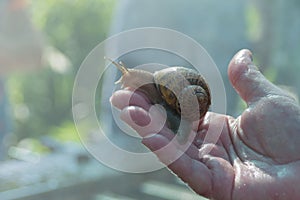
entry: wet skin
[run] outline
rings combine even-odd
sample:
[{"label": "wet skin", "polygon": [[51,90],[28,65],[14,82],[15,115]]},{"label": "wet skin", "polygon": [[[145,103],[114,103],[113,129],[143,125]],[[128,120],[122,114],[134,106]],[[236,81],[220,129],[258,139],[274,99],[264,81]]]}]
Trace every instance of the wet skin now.
[{"label": "wet skin", "polygon": [[[181,146],[173,142],[166,151],[155,151],[170,143],[174,135],[165,125],[161,130],[158,125],[162,118],[160,111],[153,109],[149,113],[150,102],[145,95],[125,89],[115,92],[111,99],[112,104],[121,110],[121,118],[132,127],[143,137],[142,143],[155,153],[161,162],[165,163],[169,169],[175,173],[197,193],[211,199],[265,199],[300,199],[300,108],[297,102],[288,94],[267,80],[252,63],[252,56],[250,50],[242,50],[234,56],[229,65],[228,75],[232,85],[248,106],[240,116],[236,118],[229,116],[208,112],[203,122],[193,124],[195,136],[190,147],[183,153]],[[213,130],[222,130],[220,137],[216,144],[201,144],[208,129]],[[168,163],[174,152],[178,152],[182,154],[176,161]],[[208,154],[205,150],[211,150]]]}]

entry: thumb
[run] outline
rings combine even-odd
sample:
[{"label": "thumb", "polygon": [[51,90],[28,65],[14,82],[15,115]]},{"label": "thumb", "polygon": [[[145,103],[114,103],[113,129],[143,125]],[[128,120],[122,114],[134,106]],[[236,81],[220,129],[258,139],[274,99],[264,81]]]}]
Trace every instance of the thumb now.
[{"label": "thumb", "polygon": [[266,96],[273,95],[287,96],[282,90],[273,84],[269,81],[262,75],[258,69],[252,62],[252,54],[249,50],[243,49],[238,52],[232,59],[229,65],[228,72],[229,78],[234,88],[244,101],[249,105],[256,102],[262,98]]}]

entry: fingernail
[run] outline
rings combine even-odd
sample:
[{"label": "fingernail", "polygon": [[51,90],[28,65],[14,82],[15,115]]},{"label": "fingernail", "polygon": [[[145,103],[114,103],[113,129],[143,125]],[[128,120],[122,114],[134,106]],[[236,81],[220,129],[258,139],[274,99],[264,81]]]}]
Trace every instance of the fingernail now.
[{"label": "fingernail", "polygon": [[132,106],[130,106],[125,109],[127,109],[126,112],[129,112],[125,115],[121,115],[121,119],[126,122],[130,122],[130,118],[136,125],[143,127],[143,126],[147,126],[151,121],[151,119],[148,113],[148,112],[141,108]]},{"label": "fingernail", "polygon": [[248,51],[244,50],[243,52],[243,50],[239,52],[235,59],[235,64],[244,64],[248,65],[252,64],[253,59],[251,53]]},{"label": "fingernail", "polygon": [[236,57],[235,62],[235,64],[243,64],[247,66],[249,70],[254,70],[259,71],[259,68],[254,64],[253,63],[253,57],[251,52],[247,50],[241,50]]}]

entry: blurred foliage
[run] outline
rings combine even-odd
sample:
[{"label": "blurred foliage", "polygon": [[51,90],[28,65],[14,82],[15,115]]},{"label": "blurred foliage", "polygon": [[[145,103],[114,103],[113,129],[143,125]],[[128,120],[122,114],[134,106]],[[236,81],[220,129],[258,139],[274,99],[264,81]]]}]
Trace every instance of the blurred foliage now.
[{"label": "blurred foliage", "polygon": [[76,73],[82,62],[87,55],[95,46],[106,38],[109,28],[111,17],[115,2],[111,0],[93,0],[89,1],[79,0],[45,0],[41,1],[32,1],[30,7],[30,11],[34,25],[43,33],[46,46],[51,46],[64,54],[71,61],[71,69],[60,73],[52,69],[49,64],[45,63],[40,70],[34,72],[14,74],[9,78],[8,83],[13,112],[15,117],[14,131],[18,140],[29,137],[37,138],[44,135],[51,135],[61,140],[77,140],[73,135],[77,136],[74,125],[72,121],[71,107],[73,83]]},{"label": "blurred foliage", "polygon": [[[31,1],[30,10],[33,22],[39,30],[43,32],[46,44],[53,47],[63,53],[71,62],[71,69],[63,72],[59,72],[52,69],[49,64],[45,64],[41,70],[29,73],[15,74],[9,78],[8,83],[13,110],[16,121],[14,129],[18,140],[29,137],[36,138],[45,135],[51,135],[61,140],[77,140],[72,135],[76,131],[72,122],[71,107],[71,98],[74,78],[80,65],[89,52],[100,42],[106,38],[116,2],[115,0],[48,0],[38,1]],[[261,70],[270,80],[283,85],[290,85],[294,87],[293,91],[298,94],[300,93],[299,65],[300,61],[298,54],[300,50],[300,40],[299,1],[295,0],[287,1],[278,0],[274,1],[268,0],[265,1],[253,0],[247,6],[245,13],[245,17],[247,24],[247,35],[250,42],[253,43],[253,50],[256,64],[258,63]],[[242,110],[246,105],[241,102],[238,106]]]},{"label": "blurred foliage", "polygon": [[[299,55],[300,47],[300,23],[299,18],[300,4],[298,0],[285,1],[281,0],[268,0],[262,1],[256,0],[248,1],[248,5],[246,10],[247,30],[248,38],[253,44],[254,62],[269,80],[288,92],[297,100],[300,94],[300,81],[299,77],[300,67],[300,59]],[[240,106],[242,111],[245,107],[245,106]]]},{"label": "blurred foliage", "polygon": [[249,4],[246,9],[245,12],[245,17],[247,25],[247,29],[246,34],[247,32],[247,37],[252,41],[257,41],[262,34],[262,31],[261,16],[256,6],[252,4]]},{"label": "blurred foliage", "polygon": [[89,1],[81,0],[45,0],[43,1],[35,1],[32,5],[32,10],[34,23],[45,33],[49,43],[61,51],[71,59],[76,71],[85,57],[95,45],[104,40],[107,34],[108,29],[111,22],[111,17],[114,6],[114,1],[108,0],[93,0]]},{"label": "blurred foliage", "polygon": [[[39,153],[44,153],[49,152],[49,149],[41,143],[42,142],[37,139],[33,138],[26,138],[22,140],[21,140],[18,145],[17,148],[18,148],[22,149],[28,152],[34,153],[32,152]],[[9,150],[13,151],[14,147],[12,150],[12,148]]]},{"label": "blurred foliage", "polygon": [[69,141],[78,142],[80,141],[76,134],[73,134],[76,132],[76,128],[74,123],[72,122],[74,121],[69,121],[65,120],[60,126],[53,126],[50,130],[49,132],[50,136],[51,136],[59,140],[65,142],[63,141],[71,142]]}]

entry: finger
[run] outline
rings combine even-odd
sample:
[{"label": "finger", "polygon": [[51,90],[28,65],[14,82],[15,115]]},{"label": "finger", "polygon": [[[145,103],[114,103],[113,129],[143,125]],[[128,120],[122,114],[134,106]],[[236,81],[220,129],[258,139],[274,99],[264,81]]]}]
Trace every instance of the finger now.
[{"label": "finger", "polygon": [[142,139],[143,144],[156,154],[160,161],[167,165],[169,169],[179,176],[179,177],[198,193],[202,195],[208,196],[211,192],[211,174],[209,169],[202,163],[198,161],[193,159],[186,154],[181,151],[175,143],[173,143],[168,139],[162,135],[154,135],[154,136]]},{"label": "finger", "polygon": [[252,54],[249,50],[243,49],[236,54],[231,61],[229,65],[228,72],[229,78],[233,86],[241,97],[249,104],[253,103],[264,97],[268,95],[282,95],[286,96],[286,93],[266,79],[260,72],[256,66],[252,62]]},{"label": "finger", "polygon": [[156,105],[150,107],[149,112],[140,107],[134,106],[130,106],[126,107],[122,110],[120,114],[120,118],[139,133],[142,137],[145,137],[150,134],[155,134],[160,132],[161,130],[165,128],[166,122],[166,114],[161,111],[159,107]]},{"label": "finger", "polygon": [[234,177],[235,173],[233,168],[231,164],[227,161],[222,158],[207,155],[203,158],[203,162],[210,170],[212,175],[213,183],[213,190],[218,192],[213,194],[213,199],[232,199],[232,196],[231,196],[233,188],[232,187],[234,184]]},{"label": "finger", "polygon": [[148,111],[151,105],[149,101],[142,95],[137,91],[125,90],[118,90],[111,96],[110,101],[114,106],[122,110],[123,109],[128,106],[138,106]]}]

